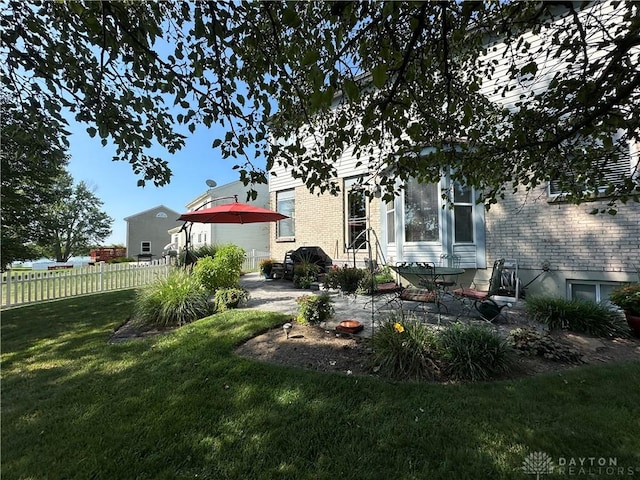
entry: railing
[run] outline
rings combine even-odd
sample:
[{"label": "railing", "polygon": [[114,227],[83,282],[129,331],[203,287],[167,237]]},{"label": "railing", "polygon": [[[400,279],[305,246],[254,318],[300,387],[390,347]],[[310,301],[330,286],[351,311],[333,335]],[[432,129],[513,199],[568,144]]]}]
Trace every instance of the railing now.
[{"label": "railing", "polygon": [[148,284],[159,278],[166,278],[172,266],[163,260],[156,260],[152,262],[109,264],[101,263],[91,266],[65,269],[51,270],[9,271],[2,274],[0,306],[4,308],[14,306],[75,296],[138,287]]},{"label": "railing", "polygon": [[[166,278],[172,266],[163,259],[147,262],[111,264],[99,263],[93,266],[47,270],[26,270],[8,271],[2,274],[0,307],[4,308],[26,304],[88,294],[138,287],[151,283],[158,278]],[[253,249],[247,253],[241,269],[246,272],[258,271],[260,260],[270,258],[270,253]]]},{"label": "railing", "polygon": [[249,272],[258,270],[259,266],[259,263],[261,260],[270,258],[270,253],[268,252],[260,251],[253,249],[247,253],[242,267],[242,272]]}]

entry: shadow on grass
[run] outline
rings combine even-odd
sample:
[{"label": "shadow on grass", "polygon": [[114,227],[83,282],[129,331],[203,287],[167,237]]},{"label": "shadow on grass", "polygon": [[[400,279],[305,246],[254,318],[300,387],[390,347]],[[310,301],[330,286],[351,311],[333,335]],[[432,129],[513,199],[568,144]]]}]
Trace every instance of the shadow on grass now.
[{"label": "shadow on grass", "polygon": [[585,368],[536,378],[469,385],[437,385],[422,383],[391,383],[372,378],[337,376],[254,362],[233,355],[233,347],[250,336],[283,322],[285,315],[252,311],[232,311],[206,318],[161,337],[112,345],[106,342],[111,332],[130,312],[132,297],[125,292],[82,305],[60,305],[48,312],[42,308],[2,315],[11,333],[8,345],[3,342],[3,472],[7,478],[275,478],[434,478],[523,478],[522,461],[530,452],[543,451],[552,457],[591,456],[616,457],[620,465],[640,466],[640,436],[638,391],[630,386],[640,384],[640,364]]}]

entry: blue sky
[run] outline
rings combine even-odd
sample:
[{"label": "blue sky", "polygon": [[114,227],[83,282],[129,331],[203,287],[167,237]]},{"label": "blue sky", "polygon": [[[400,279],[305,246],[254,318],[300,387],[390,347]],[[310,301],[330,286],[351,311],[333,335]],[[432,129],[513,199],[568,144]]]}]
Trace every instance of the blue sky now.
[{"label": "blue sky", "polygon": [[[220,135],[214,128],[207,130],[204,126],[186,139],[186,147],[174,155],[169,154],[160,149],[151,152],[168,161],[173,174],[170,184],[163,187],[155,187],[150,181],[146,187],[137,187],[138,176],[134,174],[129,163],[111,161],[116,149],[110,145],[103,147],[99,137],[91,138],[86,132],[86,125],[78,124],[72,121],[69,129],[72,133],[69,148],[70,160],[68,169],[76,182],[85,181],[91,188],[95,188],[95,194],[104,202],[103,209],[115,220],[112,227],[113,233],[102,243],[106,245],[113,243],[125,244],[126,224],[124,218],[162,204],[178,212],[186,211],[185,205],[190,201],[207,190],[206,179],[213,179],[220,185],[239,180],[239,173],[231,168],[236,163],[231,159],[222,159],[218,149],[213,149],[211,145],[215,137]],[[264,162],[258,162],[257,166],[264,167]]]}]

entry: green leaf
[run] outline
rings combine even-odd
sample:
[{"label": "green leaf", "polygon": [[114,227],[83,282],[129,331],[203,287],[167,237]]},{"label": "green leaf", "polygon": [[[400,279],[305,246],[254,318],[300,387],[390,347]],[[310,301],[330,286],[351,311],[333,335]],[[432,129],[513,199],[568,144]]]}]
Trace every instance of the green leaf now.
[{"label": "green leaf", "polygon": [[285,25],[292,27],[297,27],[301,25],[301,21],[295,10],[295,3],[290,3],[288,7],[283,11],[283,15],[282,20]]},{"label": "green leaf", "polygon": [[320,53],[316,50],[307,50],[304,55],[302,61],[302,65],[304,66],[308,66],[314,63],[320,58]]},{"label": "green leaf", "polygon": [[387,69],[385,64],[380,64],[372,69],[372,80],[374,85],[378,88],[383,88],[387,80]]},{"label": "green leaf", "polygon": [[354,81],[350,79],[346,79],[343,84],[344,91],[348,98],[353,101],[357,100],[360,96],[359,89],[357,85]]},{"label": "green leaf", "polygon": [[93,138],[94,138],[97,133],[97,129],[94,127],[88,127],[86,130],[90,137]]}]

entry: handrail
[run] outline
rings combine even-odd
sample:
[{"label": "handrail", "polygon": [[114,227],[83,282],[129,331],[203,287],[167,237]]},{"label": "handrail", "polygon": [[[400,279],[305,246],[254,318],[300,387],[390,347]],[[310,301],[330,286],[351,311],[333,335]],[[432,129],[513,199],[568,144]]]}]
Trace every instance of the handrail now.
[{"label": "handrail", "polygon": [[361,236],[366,235],[365,239],[365,243],[368,247],[369,253],[368,257],[369,262],[374,262],[371,253],[371,240],[368,232],[372,233],[375,238],[376,256],[376,261],[382,260],[381,264],[383,265],[386,264],[386,260],[382,251],[382,247],[375,231],[373,228],[369,227],[358,234],[355,238],[347,248],[347,257],[349,257],[349,251],[353,249],[353,265],[356,269],[356,258],[357,252],[356,245],[359,245],[359,241]]}]

